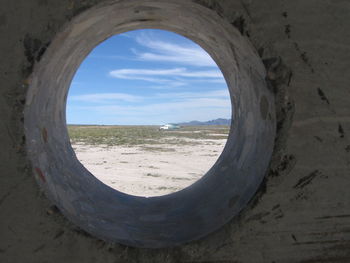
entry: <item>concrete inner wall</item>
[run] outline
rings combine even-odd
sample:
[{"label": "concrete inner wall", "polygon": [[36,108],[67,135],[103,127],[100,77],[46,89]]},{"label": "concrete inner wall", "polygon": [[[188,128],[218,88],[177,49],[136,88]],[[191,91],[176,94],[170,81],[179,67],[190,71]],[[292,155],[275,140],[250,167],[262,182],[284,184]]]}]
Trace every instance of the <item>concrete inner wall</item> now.
[{"label": "concrete inner wall", "polygon": [[77,1],[67,0],[0,0],[1,63],[0,112],[2,123],[0,127],[1,140],[0,189],[0,262],[323,262],[350,262],[350,179],[350,142],[349,138],[350,122],[349,96],[350,92],[350,2],[343,0],[324,1],[250,0],[199,0],[193,1],[214,10],[251,41],[264,61],[268,71],[269,81],[276,94],[277,133],[275,150],[266,180],[254,198],[241,214],[219,230],[200,240],[176,247],[164,249],[139,249],[116,244],[109,244],[92,237],[69,222],[49,202],[36,183],[26,155],[23,125],[23,111],[29,80],[34,64],[40,60],[50,42],[66,23],[78,14],[102,1],[86,0]]},{"label": "concrete inner wall", "polygon": [[[65,216],[87,232],[106,241],[139,247],[156,248],[174,246],[198,239],[216,230],[229,221],[242,210],[255,194],[266,174],[274,147],[276,126],[274,93],[265,81],[267,74],[264,63],[249,41],[234,27],[215,12],[199,4],[177,0],[171,2],[160,0],[133,0],[116,2],[95,6],[72,20],[66,28],[57,35],[34,68],[27,93],[24,114],[24,126],[28,156],[40,187]],[[71,80],[81,62],[94,47],[109,36],[122,32],[145,27],[167,29],[181,34],[202,45],[217,62],[223,73],[231,96],[233,119],[226,145],[217,161],[202,178],[187,188],[167,196],[146,198],[127,195],[105,185],[95,177],[78,161],[71,146],[66,126],[65,109],[67,95]]]}]

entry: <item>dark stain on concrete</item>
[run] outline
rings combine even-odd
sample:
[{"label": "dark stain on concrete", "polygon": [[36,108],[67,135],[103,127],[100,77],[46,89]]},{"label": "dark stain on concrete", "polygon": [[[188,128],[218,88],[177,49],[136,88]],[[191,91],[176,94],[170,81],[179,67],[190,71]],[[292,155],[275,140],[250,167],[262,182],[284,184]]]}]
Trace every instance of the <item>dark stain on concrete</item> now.
[{"label": "dark stain on concrete", "polygon": [[45,127],[42,129],[42,137],[44,142],[47,143],[48,139],[48,135],[47,130]]},{"label": "dark stain on concrete", "polygon": [[268,84],[272,87],[273,87],[272,91],[275,93],[277,92],[277,88],[280,84],[289,85],[292,76],[291,75],[291,70],[284,65],[280,57],[273,57],[269,58],[263,59],[263,63],[265,66],[267,73],[266,80]]},{"label": "dark stain on concrete", "polygon": [[33,253],[36,253],[45,248],[46,246],[47,245],[43,244],[41,245],[35,249],[34,248]]},{"label": "dark stain on concrete", "polygon": [[278,57],[273,57],[271,58],[266,58],[262,60],[263,63],[266,69],[269,70],[271,68],[276,68],[278,66],[280,58]]},{"label": "dark stain on concrete", "polygon": [[280,204],[278,204],[274,206],[271,211],[272,215],[275,219],[279,219],[284,217],[284,214],[280,206]]},{"label": "dark stain on concrete", "polygon": [[135,22],[146,22],[157,21],[157,19],[137,19],[139,20],[135,20]]},{"label": "dark stain on concrete", "polygon": [[281,175],[283,173],[288,174],[296,164],[296,159],[294,155],[290,154],[291,155],[284,155],[281,160],[279,164],[275,169],[271,169],[269,175],[272,177],[277,177]]},{"label": "dark stain on concrete", "polygon": [[72,16],[73,17],[81,13],[91,7],[90,5],[83,5],[78,8],[73,9]]},{"label": "dark stain on concrete", "polygon": [[341,124],[338,124],[338,130],[339,136],[340,138],[344,138],[345,137],[345,133],[343,128]]},{"label": "dark stain on concrete", "polygon": [[101,249],[105,247],[106,245],[107,247],[107,243],[105,241],[98,239],[96,241],[96,245],[98,249]]},{"label": "dark stain on concrete", "polygon": [[284,155],[284,156],[280,165],[279,166],[279,170],[281,171],[285,171],[289,168],[294,167],[295,163],[296,163],[296,159],[294,155],[290,154],[291,155]]},{"label": "dark stain on concrete", "polygon": [[60,210],[59,209],[56,205],[51,205],[53,206],[50,206],[49,210],[48,208],[46,212],[48,216],[49,215],[60,214]]},{"label": "dark stain on concrete", "polygon": [[68,8],[70,11],[70,13],[66,15],[66,19],[69,21],[74,17],[80,14],[88,9],[98,2],[95,0],[83,0],[85,1],[80,1],[80,4],[79,1],[71,1],[71,3],[69,7]]},{"label": "dark stain on concrete", "polygon": [[45,52],[50,43],[51,42],[48,42],[44,44],[39,50],[36,56],[36,60],[37,62],[40,61],[42,56]]},{"label": "dark stain on concrete", "polygon": [[349,153],[350,151],[350,145],[348,145],[345,147],[345,151]]},{"label": "dark stain on concrete", "polygon": [[250,209],[254,209],[261,201],[267,190],[267,182],[271,177],[279,175],[284,168],[283,159],[291,159],[284,172],[287,173],[293,168],[296,162],[296,158],[292,155],[282,158],[280,154],[284,148],[284,143],[293,119],[294,111],[294,103],[287,94],[286,85],[290,80],[292,72],[283,62],[280,57],[272,57],[263,59],[263,63],[267,71],[273,68],[276,73],[276,80],[273,81],[266,78],[266,82],[272,92],[275,93],[276,121],[277,119],[276,128],[276,135],[274,147],[274,151],[268,171],[268,176],[264,178],[255,196],[250,201],[247,206]]},{"label": "dark stain on concrete", "polygon": [[76,228],[72,230],[74,231],[72,232],[74,232],[79,235],[89,238],[95,239],[92,235],[80,228]]},{"label": "dark stain on concrete", "polygon": [[254,221],[259,221],[263,219],[265,217],[271,214],[269,213],[271,212],[262,212],[257,214],[256,214],[252,216],[251,216],[245,220],[245,222]]},{"label": "dark stain on concrete", "polygon": [[269,103],[266,97],[266,96],[263,95],[260,100],[260,108],[261,118],[264,120],[266,120],[269,109]]},{"label": "dark stain on concrete", "polygon": [[53,239],[57,239],[61,237],[64,233],[64,230],[60,229],[62,230],[58,230],[54,236]]},{"label": "dark stain on concrete", "polygon": [[209,9],[216,11],[216,12],[220,17],[224,17],[223,16],[224,11],[222,7],[218,1],[210,0],[193,0],[193,2],[197,3]]},{"label": "dark stain on concrete", "polygon": [[307,52],[306,51],[302,51],[299,46],[298,43],[294,42],[294,46],[296,50],[299,54],[301,59],[310,69],[313,74],[314,72],[314,70],[311,64],[307,55]]},{"label": "dark stain on concrete", "polygon": [[286,18],[288,17],[288,14],[285,10],[282,14],[283,17]]},{"label": "dark stain on concrete", "polygon": [[296,242],[298,242],[295,235],[293,234],[291,234],[292,239]]},{"label": "dark stain on concrete", "polygon": [[[349,256],[339,256],[331,257],[328,255],[323,255],[323,256],[311,258],[306,260],[300,261],[300,263],[332,263],[349,262]],[[329,251],[332,252],[332,250]]]},{"label": "dark stain on concrete", "polygon": [[267,190],[267,180],[268,179],[264,178],[257,192],[254,197],[250,200],[248,205],[246,206],[249,207],[252,209],[258,205],[262,197],[263,197]]},{"label": "dark stain on concrete", "polygon": [[42,44],[41,40],[37,39],[38,38],[33,38],[28,34],[26,34],[23,40],[24,52],[26,58],[28,62],[28,66],[24,68],[23,73],[27,74],[29,75],[32,71],[34,66],[36,54],[40,48]]},{"label": "dark stain on concrete", "polygon": [[285,25],[285,31],[284,31],[288,38],[289,40],[291,37],[291,25],[287,24],[289,25]]},{"label": "dark stain on concrete", "polygon": [[318,136],[314,136],[314,138],[318,141],[322,143],[323,141],[323,139]]},{"label": "dark stain on concrete", "polygon": [[344,219],[350,218],[350,214],[345,214],[341,215],[336,215],[328,216],[316,217],[316,219],[323,219],[321,220],[325,219],[329,219],[342,218],[346,218]]},{"label": "dark stain on concrete", "polygon": [[301,59],[306,63],[304,64],[308,64],[309,63],[309,59],[307,55],[307,52],[305,51],[300,53],[302,54],[300,55]]},{"label": "dark stain on concrete", "polygon": [[282,214],[278,214],[280,215],[275,216],[275,219],[279,219],[284,217],[284,215]]},{"label": "dark stain on concrete", "polygon": [[289,78],[288,76],[287,86],[290,86],[291,81],[293,76],[293,72],[290,71]]},{"label": "dark stain on concrete", "polygon": [[308,198],[306,194],[307,193],[301,192],[297,194],[294,198],[294,200],[307,200]]},{"label": "dark stain on concrete", "polygon": [[42,56],[45,52],[50,43],[50,42],[43,44],[41,40],[36,38],[31,37],[29,34],[26,34],[23,40],[24,52],[26,58],[28,63],[26,67],[23,68],[23,74],[28,75],[32,72],[35,62],[36,62],[40,61]]},{"label": "dark stain on concrete", "polygon": [[320,175],[320,172],[317,170],[314,171],[308,175],[304,177],[301,178],[297,183],[298,184],[295,184],[294,188],[297,189],[301,189],[303,188],[312,182],[316,177]]},{"label": "dark stain on concrete", "polygon": [[[316,240],[318,241],[313,241],[299,242],[300,245],[305,244],[311,245],[312,244],[332,244],[336,243],[343,242],[343,240]],[[330,262],[332,261],[328,261],[326,262]],[[334,262],[333,260],[332,262]]]},{"label": "dark stain on concrete", "polygon": [[25,55],[28,61],[29,62],[33,62],[35,57],[34,55],[39,49],[41,45],[42,41],[36,38],[32,38],[29,34],[26,34],[24,40],[23,39],[23,43],[25,50]]},{"label": "dark stain on concrete", "polygon": [[240,32],[242,36],[243,35],[245,34],[245,25],[246,27],[245,23],[246,23],[244,18],[242,17],[244,16],[240,16],[232,22],[232,25],[237,28],[239,32]]},{"label": "dark stain on concrete", "polygon": [[280,204],[275,205],[272,209],[272,211],[276,210],[276,209],[280,208]]},{"label": "dark stain on concrete", "polygon": [[325,94],[322,89],[318,88],[317,89],[318,95],[320,96],[321,100],[327,102],[325,103],[330,104],[329,100],[328,99],[325,95]]}]

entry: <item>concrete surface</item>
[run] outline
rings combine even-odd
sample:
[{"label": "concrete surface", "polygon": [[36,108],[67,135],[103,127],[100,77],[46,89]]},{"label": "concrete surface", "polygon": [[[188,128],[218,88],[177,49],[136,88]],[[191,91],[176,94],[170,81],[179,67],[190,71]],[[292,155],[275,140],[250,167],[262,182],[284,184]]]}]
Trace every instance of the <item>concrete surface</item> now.
[{"label": "concrete surface", "polygon": [[[72,18],[100,2],[109,3],[115,1],[25,0],[12,1],[0,0],[0,6],[1,90],[0,103],[2,124],[0,128],[1,139],[0,192],[0,262],[258,262],[350,262],[350,232],[349,179],[350,169],[349,112],[350,2],[342,0],[324,1],[251,0],[193,1],[216,12],[235,27],[253,44],[265,63],[270,86],[276,96],[277,137],[269,172],[260,190],[241,213],[223,227],[200,240],[172,248],[158,249],[142,249],[104,242],[91,236],[65,219],[51,204],[37,185],[25,149],[27,139],[24,135],[23,114],[25,99],[34,65],[41,60],[49,44]],[[291,69],[291,73],[284,65]]]},{"label": "concrete surface", "polygon": [[[265,176],[273,148],[276,128],[276,123],[273,93],[265,82],[266,72],[262,61],[247,39],[243,38],[240,32],[216,13],[198,4],[182,0],[172,1],[140,0],[136,1],[122,1],[95,6],[72,20],[53,40],[31,74],[24,112],[24,126],[29,158],[38,182],[45,193],[66,217],[86,231],[104,240],[140,247],[155,248],[178,245],[204,236],[220,227],[241,211],[254,194]],[[101,182],[95,177],[78,161],[71,146],[66,126],[65,109],[67,95],[71,80],[81,62],[94,47],[109,36],[142,27],[168,29],[184,35],[202,45],[217,62],[223,73],[230,91],[233,111],[232,122],[227,144],[216,163],[201,179],[187,188],[166,196],[149,198],[128,195],[114,190]]]}]

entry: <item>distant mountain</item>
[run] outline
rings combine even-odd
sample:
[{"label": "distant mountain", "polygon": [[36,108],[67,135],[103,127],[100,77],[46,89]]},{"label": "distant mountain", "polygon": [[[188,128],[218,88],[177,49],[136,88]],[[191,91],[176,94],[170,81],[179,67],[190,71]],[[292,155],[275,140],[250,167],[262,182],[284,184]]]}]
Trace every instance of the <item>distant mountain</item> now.
[{"label": "distant mountain", "polygon": [[219,118],[217,119],[204,122],[194,120],[194,121],[187,122],[181,123],[177,123],[177,125],[184,126],[198,126],[215,125],[230,125],[231,123],[231,119],[227,119]]}]

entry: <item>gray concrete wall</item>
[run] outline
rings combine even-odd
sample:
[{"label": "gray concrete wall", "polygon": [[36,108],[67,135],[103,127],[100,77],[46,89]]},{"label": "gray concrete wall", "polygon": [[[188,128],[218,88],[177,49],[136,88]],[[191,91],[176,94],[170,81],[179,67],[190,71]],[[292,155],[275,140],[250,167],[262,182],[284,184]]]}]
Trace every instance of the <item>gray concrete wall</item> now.
[{"label": "gray concrete wall", "polygon": [[0,120],[1,147],[0,178],[0,262],[320,262],[350,262],[350,256],[350,142],[349,138],[350,124],[349,96],[350,92],[350,2],[343,0],[323,1],[251,0],[195,1],[217,12],[240,30],[256,47],[263,59],[279,56],[292,72],[291,79],[284,85],[285,68],[279,67],[269,76],[277,86],[276,94],[277,100],[278,137],[270,169],[265,181],[255,197],[241,214],[216,232],[198,241],[172,248],[154,250],[133,248],[115,244],[108,244],[90,236],[69,222],[49,203],[36,184],[25,150],[25,140],[23,128],[23,109],[31,71],[35,63],[39,61],[46,47],[63,26],[76,15],[100,1],[84,0],[79,1],[65,0],[0,0],[0,47],[1,53]]}]

